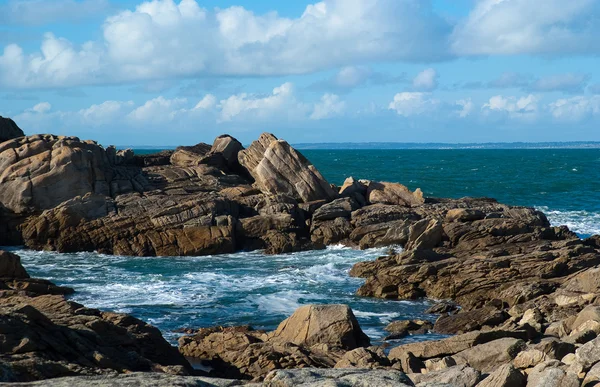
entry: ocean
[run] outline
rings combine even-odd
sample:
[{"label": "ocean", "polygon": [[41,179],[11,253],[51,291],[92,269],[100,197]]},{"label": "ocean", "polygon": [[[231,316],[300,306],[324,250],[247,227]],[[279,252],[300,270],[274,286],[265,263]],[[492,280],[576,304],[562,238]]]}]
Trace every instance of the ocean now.
[{"label": "ocean", "polygon": [[[300,305],[312,303],[346,303],[352,307],[363,329],[377,343],[386,333],[382,330],[391,320],[420,318],[434,320],[435,316],[424,314],[431,300],[415,302],[382,300],[358,297],[353,294],[363,281],[346,275],[354,263],[374,259],[385,253],[386,248],[359,251],[339,246],[330,246],[327,250],[270,256],[255,252],[206,257],[130,258],[89,253],[63,254],[16,249],[31,275],[76,288],[73,300],[90,307],[129,313],[160,328],[167,339],[175,343],[181,328],[250,324],[259,329],[273,329]],[[331,183],[341,184],[347,176],[402,183],[413,189],[420,187],[427,196],[460,198],[466,196],[495,198],[506,204],[533,206],[545,212],[553,225],[566,225],[583,237],[600,233],[600,149],[453,150],[307,150],[301,151]],[[406,337],[397,343],[438,338],[437,334]]]}]

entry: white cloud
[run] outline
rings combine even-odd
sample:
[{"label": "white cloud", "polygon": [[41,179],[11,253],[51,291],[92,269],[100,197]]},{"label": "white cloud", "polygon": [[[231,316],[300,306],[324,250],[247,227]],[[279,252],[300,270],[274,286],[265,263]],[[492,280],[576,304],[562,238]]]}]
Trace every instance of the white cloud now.
[{"label": "white cloud", "polygon": [[537,118],[539,97],[531,94],[527,96],[518,98],[513,96],[506,97],[499,95],[491,97],[488,102],[482,106],[482,111],[487,114],[495,112],[505,114],[512,118],[525,118],[532,119]]},{"label": "white cloud", "polygon": [[600,4],[594,0],[544,0],[543,2],[527,0],[477,0],[476,6],[465,20],[459,23],[452,34],[451,39],[452,50],[459,55],[502,55],[525,54],[558,55],[569,54],[595,55],[600,52],[596,37],[600,31],[599,17],[600,13]]},{"label": "white cloud", "polygon": [[31,111],[39,113],[44,113],[48,112],[51,108],[51,104],[47,102],[43,102],[36,104],[31,110]]},{"label": "white cloud", "polygon": [[339,96],[334,94],[326,94],[322,96],[322,97],[320,102],[316,104],[312,113],[310,116],[311,119],[316,120],[324,119],[333,117],[341,115],[344,111],[346,106],[345,102],[340,100]]},{"label": "white cloud", "polygon": [[428,68],[419,73],[413,80],[413,87],[415,90],[426,91],[431,91],[437,88],[438,84],[438,75],[433,68]]},{"label": "white cloud", "polygon": [[86,125],[96,126],[100,126],[108,124],[124,117],[127,113],[134,105],[133,101],[122,102],[120,101],[106,101],[100,104],[93,104],[88,108],[79,110],[78,115],[83,123]]},{"label": "white cloud", "polygon": [[583,96],[577,96],[566,99],[561,99],[549,104],[549,110],[554,118],[567,121],[579,121],[595,115],[600,115],[600,96],[593,96],[589,97]]},{"label": "white cloud", "polygon": [[474,108],[474,104],[470,98],[466,99],[456,100],[455,104],[460,107],[460,111],[458,112],[458,116],[461,118],[465,118],[471,114]]},{"label": "white cloud", "polygon": [[193,109],[194,110],[210,110],[216,107],[217,103],[217,99],[214,95],[210,94],[207,94],[204,98],[197,103]]},{"label": "white cloud", "polygon": [[219,107],[220,111],[219,118],[219,122],[227,122],[236,119],[264,119],[279,116],[290,119],[297,118],[306,114],[306,107],[301,103],[296,100],[293,84],[289,83],[285,83],[280,86],[273,89],[272,94],[265,96],[260,96],[244,93],[233,95],[226,99],[220,101]]},{"label": "white cloud", "polygon": [[162,96],[158,97],[148,101],[143,105],[130,112],[127,116],[127,119],[136,124],[141,124],[152,123],[150,124],[162,123],[171,121],[175,118],[179,111],[186,104],[187,100],[182,98],[167,99]]},{"label": "white cloud", "polygon": [[66,40],[47,35],[39,52],[26,55],[18,45],[8,45],[0,59],[0,85],[13,88],[62,87],[78,85],[183,77],[205,74],[236,75],[277,75],[305,73],[368,61],[434,61],[449,58],[445,40],[452,27],[432,11],[430,3],[419,0],[327,0],[308,6],[299,18],[284,18],[273,12],[261,16],[240,7],[234,7],[209,11],[202,9],[195,0],[155,0],[141,4],[132,11],[124,11],[107,18],[103,26],[103,40],[77,46]]},{"label": "white cloud", "polygon": [[389,104],[388,108],[395,111],[399,115],[407,117],[418,115],[434,110],[439,105],[440,101],[438,100],[429,98],[429,94],[420,92],[403,92],[395,94],[393,101]]}]

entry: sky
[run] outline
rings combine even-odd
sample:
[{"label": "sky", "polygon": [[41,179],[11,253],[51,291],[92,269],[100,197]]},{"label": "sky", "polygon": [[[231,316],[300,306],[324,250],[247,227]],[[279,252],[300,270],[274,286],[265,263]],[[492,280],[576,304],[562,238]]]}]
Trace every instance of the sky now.
[{"label": "sky", "polygon": [[345,142],[487,142],[600,141],[600,0],[325,0],[320,2],[296,0],[178,0],[0,0],[0,115],[13,118],[26,134],[49,133],[96,140],[103,144],[162,147],[211,141],[219,134],[227,133],[248,144],[265,130],[294,143]]}]

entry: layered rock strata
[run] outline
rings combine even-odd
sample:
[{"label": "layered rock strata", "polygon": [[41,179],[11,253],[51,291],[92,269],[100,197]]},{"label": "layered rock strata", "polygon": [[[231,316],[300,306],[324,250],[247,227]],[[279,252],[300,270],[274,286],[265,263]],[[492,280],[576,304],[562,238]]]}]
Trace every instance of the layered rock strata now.
[{"label": "layered rock strata", "polygon": [[158,329],[131,316],[91,309],[65,299],[64,295],[72,293],[74,289],[58,286],[46,280],[30,278],[20,262],[19,256],[0,250],[0,382],[23,382],[75,375],[113,375],[136,371],[150,371],[181,375],[186,375],[192,372],[191,366],[177,350],[164,340]]}]

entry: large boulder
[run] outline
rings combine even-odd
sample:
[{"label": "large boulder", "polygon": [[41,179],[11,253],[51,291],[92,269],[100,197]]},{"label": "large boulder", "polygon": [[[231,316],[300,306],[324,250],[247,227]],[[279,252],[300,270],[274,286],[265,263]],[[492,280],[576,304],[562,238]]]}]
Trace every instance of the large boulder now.
[{"label": "large boulder", "polygon": [[198,166],[203,158],[209,153],[212,147],[205,143],[199,143],[192,146],[180,146],[171,154],[170,159],[171,164],[182,167]]},{"label": "large boulder", "polygon": [[244,148],[240,142],[236,139],[228,135],[221,135],[216,138],[210,150],[209,154],[219,153],[223,156],[230,170],[239,170],[239,166],[238,155]]},{"label": "large boulder", "polygon": [[336,193],[315,167],[299,152],[293,148],[285,141],[279,140],[271,134],[263,133],[258,140],[253,142],[248,148],[239,152],[238,159],[241,165],[247,169],[257,185],[263,192],[273,194],[285,194],[304,202],[309,202],[322,199],[330,200],[336,197]]},{"label": "large boulder", "polygon": [[24,133],[17,125],[12,119],[0,116],[0,143],[5,141],[24,136]]},{"label": "large boulder", "polygon": [[290,342],[299,345],[311,346],[317,344],[326,344],[330,346],[350,350],[360,347],[370,346],[370,340],[362,331],[351,309],[346,305],[307,305],[299,308],[290,317],[283,321],[271,335],[273,339]]},{"label": "large boulder", "polygon": [[399,183],[379,182],[369,181],[367,187],[367,201],[372,204],[380,203],[385,204],[400,205],[410,207],[422,205],[424,201],[422,190],[418,189],[412,192],[405,186]]},{"label": "large boulder", "polygon": [[426,373],[410,374],[409,376],[416,386],[446,386],[475,387],[481,379],[481,372],[466,365],[459,365],[440,370]]},{"label": "large boulder", "polygon": [[202,362],[212,368],[211,375],[222,377],[233,377],[247,379],[263,379],[271,370],[312,367],[321,368],[332,368],[338,364],[350,367],[366,366],[375,367],[390,364],[382,352],[377,353],[369,350],[359,351],[351,351],[369,345],[369,339],[361,330],[350,308],[345,305],[308,305],[298,309],[294,314],[280,324],[277,330],[269,333],[254,330],[248,326],[203,328],[191,335],[180,337],[179,342],[179,351],[186,356]]}]

